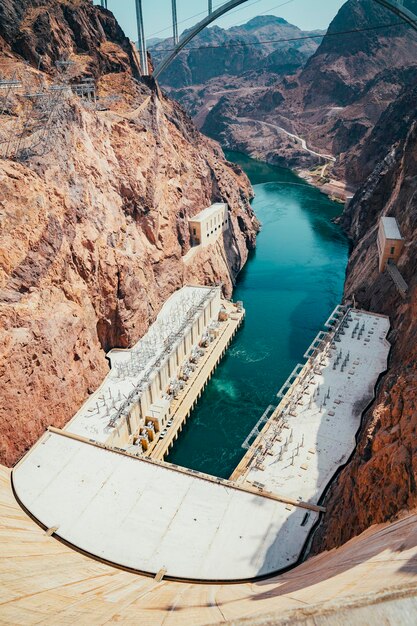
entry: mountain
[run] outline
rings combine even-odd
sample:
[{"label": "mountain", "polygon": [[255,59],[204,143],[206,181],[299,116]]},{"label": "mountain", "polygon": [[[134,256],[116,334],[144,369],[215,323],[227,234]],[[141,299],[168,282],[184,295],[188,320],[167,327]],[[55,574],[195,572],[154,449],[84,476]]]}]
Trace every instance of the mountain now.
[{"label": "mountain", "polygon": [[[257,222],[250,207],[251,187],[241,169],[225,161],[219,145],[201,135],[176,103],[164,97],[152,80],[142,80],[137,53],[110,13],[86,0],[4,0],[0,6],[0,63],[2,78],[21,83],[9,93],[2,89],[0,113],[0,462],[12,465],[44,431],[47,425],[63,426],[92,391],[98,387],[108,370],[106,350],[134,344],[145,332],[168,296],[183,284],[223,282],[225,291],[230,295],[235,278],[255,244]],[[192,265],[183,259],[190,246],[188,218],[215,201],[228,201],[232,214],[230,235],[193,256]],[[98,98],[98,111],[91,101],[72,94],[70,89],[81,89],[84,80],[91,79]]]},{"label": "mountain", "polygon": [[[284,72],[291,72],[299,69],[315,51],[320,41],[321,31],[303,31],[278,16],[257,16],[245,24],[225,29],[215,26],[204,29],[171,64],[160,77],[160,85],[177,90],[187,86],[201,85],[214,78],[229,76],[240,76],[252,70],[257,71],[267,68],[270,73],[279,75]],[[173,45],[172,39],[167,39],[150,47],[150,52],[156,65]],[[281,51],[281,55],[277,55],[277,51]]]},{"label": "mountain", "polygon": [[[376,123],[387,108],[403,91],[417,83],[417,38],[415,32],[388,11],[371,0],[347,0],[330,25],[327,34],[316,51],[296,74],[278,77],[273,83],[262,82],[262,72],[257,78],[258,84],[255,89],[250,74],[231,80],[226,80],[223,88],[198,90],[196,100],[180,91],[179,98],[194,117],[203,132],[217,139],[225,146],[273,163],[298,168],[311,168],[326,161],[313,153],[332,155],[337,162],[328,168],[323,180],[318,173],[315,181],[323,182],[330,177],[346,182],[347,186],[354,189],[363,182],[365,173],[355,166],[355,161]],[[408,7],[416,9],[417,0],[408,0]],[[308,150],[303,147],[301,139],[305,140]]]},{"label": "mountain", "polygon": [[148,47],[151,47],[156,45],[163,41],[163,38],[156,37],[152,37],[146,41]]}]

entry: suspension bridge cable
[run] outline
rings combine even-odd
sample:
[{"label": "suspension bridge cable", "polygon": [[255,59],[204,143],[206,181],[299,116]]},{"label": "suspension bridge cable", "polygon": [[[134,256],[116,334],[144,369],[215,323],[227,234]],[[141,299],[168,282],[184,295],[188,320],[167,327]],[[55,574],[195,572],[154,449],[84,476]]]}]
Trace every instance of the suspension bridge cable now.
[{"label": "suspension bridge cable", "polygon": [[[390,28],[397,26],[408,26],[410,25],[402,21],[396,23],[386,24],[342,31],[338,31],[330,33],[328,32],[324,34],[308,35],[297,37],[248,42],[231,42],[224,44],[217,44],[189,47],[187,46],[186,50],[201,50],[236,47],[249,47],[275,43],[285,43],[304,40],[315,39],[323,39],[330,37],[354,34]],[[164,52],[174,51],[175,47],[168,49],[164,49]]]}]

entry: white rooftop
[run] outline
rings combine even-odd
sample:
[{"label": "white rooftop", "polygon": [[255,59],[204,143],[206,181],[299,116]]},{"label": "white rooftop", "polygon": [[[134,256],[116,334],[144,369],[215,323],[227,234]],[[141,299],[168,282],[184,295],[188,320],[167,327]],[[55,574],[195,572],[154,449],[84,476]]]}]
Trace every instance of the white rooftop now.
[{"label": "white rooftop", "polygon": [[215,203],[207,208],[206,208],[196,215],[188,219],[191,222],[201,222],[215,214],[215,213],[221,209],[225,210],[228,205],[225,203]]},{"label": "white rooftop", "polygon": [[111,370],[101,385],[95,393],[91,395],[65,428],[70,432],[102,442],[107,440],[112,431],[109,425],[110,420],[119,413],[120,414],[130,395],[142,385],[146,386],[149,375],[153,372],[156,362],[164,356],[168,344],[172,343],[172,350],[175,344],[175,335],[187,321],[187,317],[194,306],[198,306],[206,299],[214,296],[215,290],[209,287],[191,286],[186,286],[172,294],[164,304],[155,321],[144,336],[130,349],[112,349],[108,354],[111,364]]},{"label": "white rooftop", "polygon": [[312,512],[309,524],[301,526],[306,513],[305,509],[289,507],[282,503],[235,489],[141,459],[129,457],[49,432],[13,471],[13,484],[17,495],[34,517],[47,527],[58,527],[55,534],[88,553],[126,567],[155,574],[162,568],[166,568],[168,576],[204,580],[229,580],[251,578],[283,568],[297,560],[301,548],[318,514]]},{"label": "white rooftop", "polygon": [[392,217],[388,217],[384,216],[381,219],[383,226],[385,236],[387,239],[398,240],[402,240],[403,238],[400,233],[396,218]]},{"label": "white rooftop", "polygon": [[[263,441],[264,449],[267,445],[269,450],[247,474],[247,480],[264,484],[267,490],[317,505],[321,495],[339,467],[347,461],[356,444],[355,436],[360,426],[362,413],[374,396],[374,390],[378,377],[386,368],[390,344],[385,340],[389,329],[389,318],[382,316],[351,310],[351,320],[341,334],[334,350],[329,350],[330,356],[320,358],[322,364],[305,391],[297,403],[296,398],[290,414],[286,414],[287,425],[279,432],[278,423],[274,434],[274,425]],[[359,340],[357,332],[352,339],[352,333],[357,326],[364,329]],[[289,443],[280,460],[280,453],[287,439]],[[342,372],[342,364],[349,353],[349,359]],[[334,370],[334,366],[340,352],[342,356]]]}]

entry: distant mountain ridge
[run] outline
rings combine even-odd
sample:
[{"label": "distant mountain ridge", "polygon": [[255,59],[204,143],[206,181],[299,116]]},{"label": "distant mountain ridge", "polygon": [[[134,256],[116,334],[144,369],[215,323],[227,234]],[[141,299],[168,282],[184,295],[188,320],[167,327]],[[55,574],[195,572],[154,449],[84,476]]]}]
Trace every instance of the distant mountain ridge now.
[{"label": "distant mountain ridge", "polygon": [[[337,161],[326,173],[347,183],[352,190],[362,183],[369,171],[365,164],[358,158],[380,117],[402,92],[417,84],[417,35],[413,30],[390,12],[372,0],[348,0],[340,9],[328,28],[328,34],[301,70],[292,75],[287,75],[271,84],[256,88],[246,75],[229,91],[217,89],[219,97],[215,100],[212,87],[205,89],[203,106],[197,114],[197,106],[188,109],[195,115],[200,128],[228,148],[239,150],[262,160],[295,168],[311,167],[318,164],[317,158],[303,148],[301,140],[293,139],[295,135],[303,139],[312,151],[333,155]],[[384,143],[372,146],[376,153],[367,155],[374,162],[378,157],[378,150],[385,152]],[[417,12],[417,0],[406,0],[405,7]]]},{"label": "distant mountain ridge", "polygon": [[[221,28],[217,25],[204,29],[174,61],[161,76],[160,81],[163,86],[177,89],[204,83],[210,80],[224,75],[237,76],[248,71],[260,70],[268,66],[268,71],[280,73],[284,71],[291,73],[302,67],[317,48],[321,40],[322,31],[304,31],[277,16],[266,15],[255,17],[244,24],[226,29]],[[155,43],[149,47],[154,63],[158,63],[173,45],[173,39],[169,38]],[[278,60],[274,54],[279,49],[286,58],[285,64]]]}]

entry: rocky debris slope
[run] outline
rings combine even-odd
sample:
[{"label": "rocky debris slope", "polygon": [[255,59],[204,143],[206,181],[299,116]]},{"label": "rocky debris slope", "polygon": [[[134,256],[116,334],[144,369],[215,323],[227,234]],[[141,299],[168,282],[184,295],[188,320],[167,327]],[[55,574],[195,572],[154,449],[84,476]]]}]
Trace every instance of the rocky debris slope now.
[{"label": "rocky debris slope", "polygon": [[[65,90],[42,150],[27,150],[20,159],[0,159],[0,462],[11,465],[30,447],[49,424],[62,427],[86,398],[97,387],[108,370],[105,352],[114,346],[130,346],[142,336],[167,297],[186,282],[209,284],[222,281],[229,296],[236,276],[254,245],[258,225],[250,207],[251,185],[239,168],[225,161],[218,145],[201,135],[177,105],[160,95],[157,89],[134,79],[141,73],[135,53],[110,13],[83,0],[7,1],[1,5],[0,62],[6,76],[22,79],[24,89],[42,89],[43,95],[57,78],[54,63],[64,56],[72,59],[70,82],[94,75],[101,111]],[[214,201],[228,201],[231,211],[231,230],[218,243],[195,254],[189,264],[183,258],[191,246],[187,219]],[[0,136],[23,116],[28,104],[22,93],[15,92],[0,118]],[[41,51],[40,63],[35,53]]]},{"label": "rocky debris slope", "polygon": [[[320,159],[303,149],[300,141],[289,137],[286,131],[305,139],[308,147],[316,152],[333,155],[337,160],[330,175],[345,182],[352,188],[357,188],[366,178],[360,168],[355,168],[355,162],[366,145],[373,128],[387,108],[402,92],[417,83],[417,38],[415,32],[390,12],[372,0],[347,0],[330,25],[328,33],[315,53],[295,76],[287,75],[271,84],[259,83],[255,90],[250,81],[245,83],[246,75],[241,77],[239,87],[234,80],[229,93],[225,90],[216,101],[197,90],[198,105],[205,113],[197,115],[196,106],[190,108],[201,129],[228,148],[244,151],[251,156],[277,164],[287,164],[292,167],[315,167]],[[379,159],[385,145],[376,147],[372,159]],[[406,6],[417,12],[417,0],[407,0]],[[185,94],[182,98],[186,106],[190,107],[191,95]]]},{"label": "rocky debris slope", "polygon": [[[385,141],[396,136],[385,158],[377,163],[367,181],[357,193],[345,212],[342,223],[353,241],[353,250],[348,265],[345,291],[347,299],[355,297],[360,306],[389,316],[391,321],[390,341],[392,345],[388,372],[378,384],[376,399],[365,415],[356,450],[350,464],[344,469],[331,489],[326,502],[327,512],[315,538],[314,547],[315,551],[340,545],[372,524],[394,519],[402,509],[409,510],[417,505],[417,222],[416,184],[417,170],[417,117],[415,109],[416,88],[392,106],[372,134],[367,150],[372,151],[372,143],[378,142],[381,134],[385,133]],[[405,248],[397,266],[409,287],[405,300],[401,297],[387,273],[380,274],[378,270],[377,231],[379,218],[384,215],[394,216],[405,239]]]}]

